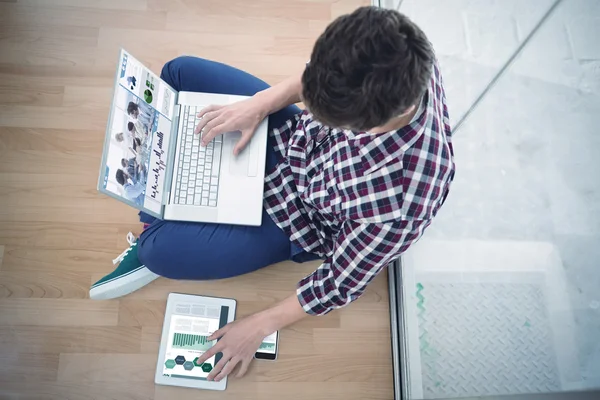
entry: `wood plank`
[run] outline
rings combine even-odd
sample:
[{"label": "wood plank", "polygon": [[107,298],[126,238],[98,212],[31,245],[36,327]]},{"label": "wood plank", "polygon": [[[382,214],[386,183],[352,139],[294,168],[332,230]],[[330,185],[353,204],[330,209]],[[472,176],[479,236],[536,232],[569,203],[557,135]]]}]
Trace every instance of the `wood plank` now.
[{"label": "wood plank", "polygon": [[378,382],[385,383],[392,379],[391,372],[389,368],[391,357],[379,358],[375,357],[363,358],[349,362],[349,357],[344,354],[317,354],[306,355],[284,355],[278,358],[277,363],[254,363],[253,368],[254,380],[261,382],[343,382]]},{"label": "wood plank", "polygon": [[216,2],[209,0],[197,0],[193,1],[179,0],[175,1],[167,0],[148,0],[148,8],[151,10],[160,11],[193,13],[210,15],[227,16],[232,15],[254,17],[267,16],[271,18],[283,18],[291,16],[302,19],[310,19],[310,18],[327,20],[331,20],[331,5],[317,2],[311,3],[309,7],[305,1],[298,1],[261,0],[257,2],[251,2],[243,0],[232,0],[225,2]]},{"label": "wood plank", "polygon": [[[223,392],[203,391],[202,400],[237,399],[251,400],[258,399],[271,399],[275,395],[279,394],[287,400],[304,400],[308,399],[323,400],[329,400],[337,398],[350,398],[376,400],[389,400],[393,399],[391,383],[387,384],[380,382],[309,382],[251,382],[249,377],[253,375],[248,375],[241,379],[228,379],[227,391]],[[154,400],[171,400],[175,398],[184,398],[190,391],[183,388],[173,388],[162,386],[156,386]]]},{"label": "wood plank", "polygon": [[[53,181],[57,182],[61,181],[68,184],[70,180],[66,178],[66,172],[72,172],[67,176],[72,176],[76,179],[82,179],[81,175],[86,175],[85,183],[91,178],[90,186],[95,188],[97,181],[97,177],[99,169],[99,162],[94,165],[90,165],[89,158],[82,154],[62,152],[50,152],[22,149],[17,151],[1,151],[0,155],[4,156],[0,163],[0,173],[3,173],[3,181],[18,188],[24,186],[23,179],[24,175],[31,175],[34,180],[39,181]],[[42,167],[45,164],[38,164],[32,162],[36,160],[47,163],[47,168]],[[73,171],[65,170],[65,165],[73,168]],[[23,167],[20,171],[17,167]],[[96,170],[95,174],[92,172]]]},{"label": "wood plank", "polygon": [[348,14],[352,12],[362,6],[369,5],[371,4],[365,4],[365,0],[345,0],[347,1],[336,2],[332,3],[331,8],[331,21],[338,17],[342,15]]},{"label": "wood plank", "polygon": [[125,237],[127,231],[132,230],[132,226],[116,223],[92,224],[72,222],[68,223],[62,222],[42,222],[10,221],[0,224],[0,243],[15,247],[29,247],[46,248],[67,247],[71,249],[91,249],[113,251],[118,255],[127,245]]},{"label": "wood plank", "polygon": [[122,27],[164,30],[166,20],[166,12],[154,11],[148,11],[124,12],[120,10],[110,9],[79,7],[64,7],[49,1],[41,1],[36,5],[25,5],[20,2],[16,4],[0,4],[0,22],[8,26],[32,26],[47,25],[59,28],[65,26],[88,27],[94,28],[107,27]]},{"label": "wood plank", "polygon": [[[214,15],[203,13],[195,13],[171,11],[167,13],[166,22],[166,29],[171,32],[181,32],[179,31],[213,34],[220,31],[223,26],[228,26],[228,34],[238,34],[242,35],[252,32],[257,35],[265,35],[279,37],[294,37],[314,40],[323,30],[313,28],[326,26],[326,20],[314,20],[319,16],[311,16],[308,20],[292,14],[281,17],[274,17],[266,15],[259,15],[255,16],[230,14],[224,15]],[[323,22],[315,25],[316,21]]]},{"label": "wood plank", "polygon": [[159,350],[162,331],[162,326],[147,326],[139,328],[141,329],[140,353],[153,354],[158,355]]},{"label": "wood plank", "polygon": [[12,351],[35,354],[95,353],[132,354],[139,353],[142,334],[142,329],[138,327],[98,326],[41,326],[19,325],[17,326],[0,326],[0,353]]},{"label": "wood plank", "polygon": [[0,387],[0,398],[15,398],[19,400],[145,400],[152,399],[154,395],[154,383],[138,383],[134,386],[127,383],[115,383],[108,385],[104,382],[88,382],[84,383],[72,382],[35,382],[35,384],[24,384],[21,382],[5,382]]},{"label": "wood plank", "polygon": [[20,65],[25,64],[31,64],[47,66],[64,67],[68,67],[74,65],[80,65],[90,67],[94,65],[95,61],[95,49],[90,47],[70,47],[66,46],[62,47],[56,47],[50,51],[44,46],[38,45],[34,43],[24,46],[16,43],[4,42],[0,44],[0,63],[5,64],[16,64]]},{"label": "wood plank", "polygon": [[0,299],[0,325],[28,325],[71,326],[113,326],[118,324],[118,301],[96,301],[72,299],[12,299]]},{"label": "wood plank", "polygon": [[[97,171],[93,176],[91,170],[87,176],[72,174],[67,178],[63,178],[59,175],[46,174],[2,174],[5,182],[5,192],[0,194],[0,221],[54,222],[99,223],[114,222],[127,223],[134,227],[140,226],[137,211],[126,205],[97,192],[96,186],[97,178]],[[39,202],[40,196],[48,196],[45,207],[35,207],[36,202]],[[63,159],[71,159],[74,164],[84,165],[85,161],[80,162],[77,158],[66,155]],[[49,155],[48,158],[50,171],[53,164]],[[42,182],[38,185],[27,187],[33,182]],[[8,165],[0,162],[0,169]],[[61,167],[56,165],[57,171]],[[30,180],[24,182],[25,177]]]},{"label": "wood plank", "polygon": [[83,222],[93,224],[109,221],[130,223],[133,227],[139,225],[139,219],[135,210],[128,206],[106,196],[102,196],[98,193],[98,199],[93,201],[89,201],[87,207],[80,204],[76,207],[70,207],[69,205],[53,204],[45,209],[33,208],[27,206],[13,205],[10,213],[0,208],[0,223],[9,222],[24,221],[31,222],[35,221],[64,223],[65,222]]},{"label": "wood plank", "polygon": [[[5,63],[0,63],[0,78],[5,82],[16,81],[23,84],[24,87],[33,87],[47,85],[51,79],[53,85],[60,86],[64,86],[71,85],[75,86],[80,85],[100,87],[111,87],[114,82],[114,65],[96,66],[91,67],[78,65],[61,66],[43,65],[17,65]],[[116,61],[117,58],[115,54],[114,60]]]},{"label": "wood plank", "polygon": [[22,271],[20,270],[0,271],[0,298],[38,298],[55,299],[59,298],[78,299],[83,299],[88,298],[90,285],[89,283],[90,277],[90,273],[60,271],[60,270],[53,269],[48,271]]},{"label": "wood plank", "polygon": [[[301,54],[306,55],[306,60],[310,59],[310,55],[312,51],[313,45],[317,38],[317,35],[309,40],[305,38],[299,37],[275,37],[275,46],[278,55],[287,56],[295,56]],[[304,63],[301,68],[304,69]]]},{"label": "wood plank", "polygon": [[52,381],[56,380],[59,361],[59,355],[50,353],[38,354],[26,351],[18,352],[13,349],[3,349],[4,351],[0,353],[0,387],[3,387],[5,382],[20,382],[24,385],[45,381]]},{"label": "wood plank", "polygon": [[43,23],[37,24],[18,24],[12,21],[8,21],[0,27],[0,43],[7,42],[25,46],[32,45],[36,47],[47,48],[63,48],[68,46],[96,47],[99,28],[87,26],[71,26],[67,25],[55,26]]},{"label": "wood plank", "polygon": [[89,273],[101,271],[105,274],[113,271],[115,267],[112,263],[112,259],[119,255],[120,252],[114,252],[99,250],[78,249],[66,248],[64,246],[52,248],[20,247],[6,246],[3,265],[3,272],[12,271],[45,271],[66,272],[78,272]]},{"label": "wood plank", "polygon": [[2,96],[5,103],[35,106],[56,107],[62,105],[64,92],[64,88],[60,86],[48,86],[26,87],[25,85],[6,83],[0,87],[0,96]]},{"label": "wood plank", "polygon": [[7,246],[4,258],[4,266],[3,271],[41,271],[45,269],[52,269],[63,272],[68,271],[81,272],[104,271],[108,272],[112,271],[114,267],[111,260],[119,254],[98,250],[77,249],[65,248],[51,248],[17,247]]},{"label": "wood plank", "polygon": [[110,384],[114,382],[129,382],[135,385],[139,382],[144,383],[154,383],[154,373],[156,369],[156,356],[149,354],[118,354],[102,353],[98,354],[90,353],[84,354],[61,354],[58,367],[57,382],[80,382],[91,383],[101,381]]},{"label": "wood plank", "polygon": [[393,399],[392,390],[392,382],[390,378],[389,383],[379,382],[356,382],[352,380],[344,382],[311,382],[308,384],[301,382],[270,382],[266,385],[259,386],[259,396],[256,398],[268,398],[269,393],[284,393],[286,399],[294,400],[311,399],[325,400],[338,397],[349,398],[376,400],[383,399],[388,400]]},{"label": "wood plank", "polygon": [[[105,130],[109,104],[110,103],[106,103],[103,108],[91,109],[81,106],[75,106],[68,108],[61,107],[54,109],[39,106],[27,105],[10,105],[4,104],[0,105],[0,126],[31,128],[75,129],[93,129],[101,132]],[[55,58],[59,62],[63,62],[60,58]],[[3,51],[2,46],[0,46],[0,51]],[[65,61],[70,63],[73,61]]]},{"label": "wood plank", "polygon": [[[116,0],[104,0],[99,2],[94,0],[52,0],[53,6],[68,7],[91,8],[100,8],[113,10],[130,11],[144,11],[147,7],[147,0],[130,0],[126,1]],[[19,0],[20,4],[32,6],[42,6],[48,3],[46,0]]]},{"label": "wood plank", "polygon": [[[214,391],[206,390],[202,391],[202,400],[237,399],[242,399],[246,400],[255,399],[267,399],[272,398],[266,393],[260,398],[260,383],[254,382],[244,378],[240,379],[228,379],[226,391]],[[154,396],[154,400],[163,400],[184,399],[189,396],[189,389],[156,385]],[[275,395],[272,392],[270,396]],[[287,399],[287,395],[284,397]]]},{"label": "wood plank", "polygon": [[166,300],[132,300],[128,298],[124,298],[119,301],[118,318],[118,326],[133,326],[137,327],[154,326],[158,327],[163,325],[164,316],[166,304]]},{"label": "wood plank", "polygon": [[100,28],[98,43],[99,49],[111,49],[120,44],[127,48],[134,56],[141,58],[143,54],[152,53],[152,49],[147,47],[148,42],[152,42],[157,47],[167,46],[180,52],[198,45],[202,50],[202,55],[206,58],[212,58],[204,52],[213,54],[220,49],[226,51],[237,51],[246,54],[263,54],[274,46],[274,39],[272,35],[261,36],[257,34],[252,35],[242,34],[234,34],[227,31],[204,33],[201,40],[196,32],[163,32],[152,30],[146,30],[123,28]]},{"label": "wood plank", "polygon": [[[33,128],[28,127],[24,128],[2,127],[0,130],[0,150],[5,151],[7,150],[19,152],[23,151],[54,152],[81,155],[86,155],[98,157],[101,155],[102,147],[104,140],[104,135],[94,130],[59,129]],[[64,92],[61,88],[61,105]],[[42,170],[39,166],[37,171]]]},{"label": "wood plank", "polygon": [[[320,354],[340,354],[353,355],[358,358],[384,357],[386,360],[390,355],[391,338],[389,332],[379,327],[372,327],[364,324],[362,327],[341,329],[337,328],[325,328],[315,329],[313,335],[313,352]],[[301,340],[292,341],[300,351]]]}]

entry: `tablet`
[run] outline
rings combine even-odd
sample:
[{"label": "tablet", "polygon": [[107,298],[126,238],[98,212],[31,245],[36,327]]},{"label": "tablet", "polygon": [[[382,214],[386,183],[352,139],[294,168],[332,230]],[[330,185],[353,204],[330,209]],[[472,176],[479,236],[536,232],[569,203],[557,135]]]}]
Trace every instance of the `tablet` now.
[{"label": "tablet", "polygon": [[170,293],[168,297],[156,371],[155,378],[155,384],[215,390],[225,390],[227,382],[227,377],[219,382],[207,381],[207,377],[221,357],[220,352],[203,363],[197,363],[198,358],[217,342],[206,339],[214,332],[234,320],[236,308],[236,301],[232,299],[218,298],[184,294]]}]

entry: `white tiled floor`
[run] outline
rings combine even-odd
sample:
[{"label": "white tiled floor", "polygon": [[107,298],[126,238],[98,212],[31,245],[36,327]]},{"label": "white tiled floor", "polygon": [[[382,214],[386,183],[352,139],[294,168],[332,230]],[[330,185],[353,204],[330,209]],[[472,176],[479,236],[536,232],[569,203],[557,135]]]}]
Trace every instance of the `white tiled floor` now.
[{"label": "white tiled floor", "polygon": [[[412,389],[412,398],[433,398],[442,396],[501,394],[558,390],[600,388],[600,177],[600,0],[563,0],[511,66],[454,135],[457,173],[448,201],[420,243],[405,256],[407,316],[417,325],[412,331],[411,378],[415,377]],[[404,0],[399,8],[422,26],[434,44],[442,67],[452,121],[457,122],[555,1],[548,0]],[[476,360],[484,371],[505,358],[487,355],[513,349],[494,321],[503,320],[515,332],[528,332],[514,328],[515,316],[529,312],[544,313],[535,316],[547,329],[548,335],[523,353],[521,360],[510,357],[523,372],[540,370],[539,365],[527,361],[549,359],[541,351],[549,351],[553,362],[547,366],[548,376],[538,385],[498,376],[497,386],[475,374],[454,385],[444,381],[444,371],[470,370],[465,360],[438,356],[454,350],[455,342],[435,341],[436,337],[474,334],[489,346]],[[498,285],[491,287],[500,304],[510,305],[520,286],[543,308],[532,307],[517,314],[509,309],[489,309],[489,326],[482,317],[477,328],[463,325],[485,310],[477,300],[463,302],[455,320],[433,321],[436,297],[417,298],[415,285],[420,284],[419,296],[426,293],[428,283],[452,296],[464,282],[510,284],[504,296]],[[424,351],[423,337],[443,347]],[[502,253],[511,253],[513,257],[499,258]]]}]

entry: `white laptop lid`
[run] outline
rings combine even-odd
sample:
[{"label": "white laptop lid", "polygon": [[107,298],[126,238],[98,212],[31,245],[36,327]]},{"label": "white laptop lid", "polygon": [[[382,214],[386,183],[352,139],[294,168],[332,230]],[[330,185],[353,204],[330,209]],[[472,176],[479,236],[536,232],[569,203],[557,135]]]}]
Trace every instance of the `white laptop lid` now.
[{"label": "white laptop lid", "polygon": [[177,92],[127,52],[121,48],[115,81],[113,99],[110,110],[98,183],[98,190],[137,209],[159,218],[163,216],[170,171],[175,143],[173,131],[178,122]]}]

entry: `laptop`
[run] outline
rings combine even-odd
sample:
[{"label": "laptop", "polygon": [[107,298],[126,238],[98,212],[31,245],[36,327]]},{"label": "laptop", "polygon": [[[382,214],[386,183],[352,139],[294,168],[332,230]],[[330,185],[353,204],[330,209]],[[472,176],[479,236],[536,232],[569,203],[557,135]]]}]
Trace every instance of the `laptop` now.
[{"label": "laptop", "polygon": [[170,293],[168,297],[155,376],[155,384],[214,390],[226,390],[227,377],[218,382],[206,380],[209,374],[222,357],[222,353],[218,353],[201,364],[198,359],[201,355],[212,347],[217,342],[208,340],[209,336],[217,330],[234,320],[236,309],[236,301],[232,299],[220,298],[174,293]]},{"label": "laptop", "polygon": [[98,184],[99,191],[159,219],[258,226],[262,224],[262,210],[267,141],[267,119],[263,120],[246,148],[237,156],[233,156],[233,148],[241,136],[241,132],[229,132],[216,138],[205,147],[200,145],[200,136],[193,133],[199,121],[197,113],[210,104],[225,105],[248,98],[244,96],[176,91],[127,52],[121,48],[115,82],[114,93],[108,121]]}]

